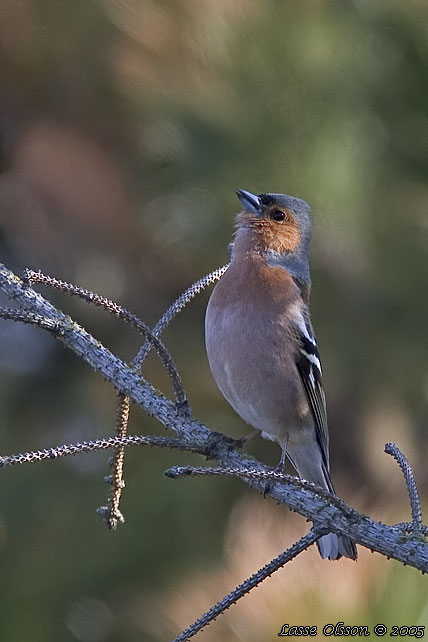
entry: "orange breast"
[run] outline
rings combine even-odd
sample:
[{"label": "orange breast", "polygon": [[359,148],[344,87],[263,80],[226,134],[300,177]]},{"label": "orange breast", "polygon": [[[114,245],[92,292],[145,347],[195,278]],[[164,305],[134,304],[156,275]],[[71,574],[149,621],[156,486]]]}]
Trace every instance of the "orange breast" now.
[{"label": "orange breast", "polygon": [[301,234],[297,223],[291,213],[284,222],[277,222],[269,218],[263,217],[259,217],[247,212],[242,212],[237,219],[239,227],[246,227],[252,232],[246,236],[251,239],[251,246],[253,250],[269,250],[281,253],[295,251],[301,240]]}]

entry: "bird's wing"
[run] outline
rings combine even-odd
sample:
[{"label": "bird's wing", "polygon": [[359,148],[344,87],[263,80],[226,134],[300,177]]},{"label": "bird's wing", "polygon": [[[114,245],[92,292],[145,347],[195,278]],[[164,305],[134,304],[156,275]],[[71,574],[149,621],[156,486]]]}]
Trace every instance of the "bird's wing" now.
[{"label": "bird's wing", "polygon": [[295,320],[295,325],[299,343],[299,347],[296,356],[296,363],[307,397],[314,420],[317,440],[320,446],[325,466],[327,471],[329,470],[329,442],[325,396],[322,383],[322,371],[319,353],[315,337],[308,313],[304,310],[298,314]]}]

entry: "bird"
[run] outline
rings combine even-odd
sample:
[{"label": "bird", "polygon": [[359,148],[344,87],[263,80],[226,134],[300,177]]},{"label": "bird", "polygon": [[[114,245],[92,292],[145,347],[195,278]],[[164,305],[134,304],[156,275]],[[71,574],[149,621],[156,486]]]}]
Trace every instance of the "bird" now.
[{"label": "bird", "polygon": [[[260,433],[262,437],[278,442],[281,447],[281,458],[278,468],[283,472],[287,458],[300,477],[317,484],[331,493],[336,494],[330,476],[328,423],[320,357],[309,311],[309,300],[311,288],[309,253],[312,231],[312,218],[309,205],[302,199],[279,193],[265,193],[257,195],[239,188],[236,193],[243,209],[236,218],[236,231],[230,247],[230,264],[214,288],[207,306],[205,320],[205,337],[208,360],[215,382],[225,398],[241,418],[253,428],[251,435]],[[318,539],[317,544],[321,557],[336,560],[342,557],[357,559],[356,544],[346,536],[329,533]]]}]

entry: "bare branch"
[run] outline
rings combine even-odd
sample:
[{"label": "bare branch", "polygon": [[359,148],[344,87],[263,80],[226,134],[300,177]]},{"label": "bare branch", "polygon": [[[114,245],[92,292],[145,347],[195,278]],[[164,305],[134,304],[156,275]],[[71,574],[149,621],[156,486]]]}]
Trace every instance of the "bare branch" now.
[{"label": "bare branch", "polygon": [[[103,517],[105,523],[110,530],[115,530],[119,524],[124,523],[125,519],[120,509],[120,500],[123,489],[125,485],[123,474],[124,452],[124,447],[122,445],[114,449],[114,454],[110,462],[112,474],[104,479],[105,482],[111,484],[107,507],[101,507],[97,510]],[[130,398],[118,392],[117,399],[116,425],[115,436],[120,437],[126,436],[130,410]]]},{"label": "bare branch", "polygon": [[[406,522],[402,522],[400,523],[394,524],[394,528],[405,531],[405,532],[410,533],[414,533],[414,524],[412,523]],[[428,535],[428,526],[426,526],[422,524],[421,527],[421,533],[426,536]]]},{"label": "bare branch", "polygon": [[34,271],[25,269],[23,283],[31,285],[37,283],[60,290],[61,292],[73,295],[88,303],[92,303],[108,311],[134,327],[150,341],[159,356],[170,379],[175,394],[178,407],[184,411],[188,412],[188,403],[180,376],[171,356],[162,342],[142,320],[126,309],[105,297],[61,280],[45,275],[40,271]]},{"label": "bare branch", "polygon": [[[174,431],[180,440],[196,452],[206,453],[215,458],[222,467],[241,470],[253,469],[262,471],[271,470],[245,453],[239,452],[225,440],[221,440],[205,426],[190,416],[181,414],[172,402],[156,390],[130,367],[114,355],[82,328],[30,288],[26,288],[18,277],[0,265],[0,291],[18,303],[20,309],[54,321],[59,325],[61,332],[56,335],[60,340],[108,380],[121,392],[168,428]],[[377,522],[349,507],[339,500],[333,502],[322,497],[312,489],[298,487],[289,480],[281,480],[270,484],[266,494],[312,521],[317,527],[349,537],[360,544],[425,572],[428,572],[428,544],[421,534],[408,534],[403,530]],[[245,483],[259,490],[265,490],[265,484],[260,480],[247,478]],[[108,447],[125,444],[125,438],[120,442],[116,436]]]},{"label": "bare branch", "polygon": [[181,432],[183,414],[177,411],[175,405],[155,389],[124,362],[113,354],[77,323],[57,309],[32,288],[26,287],[20,278],[0,264],[0,291],[9,298],[15,300],[22,310],[33,313],[47,319],[54,321],[59,327],[59,333],[55,336],[116,387],[121,392],[128,395],[134,402],[141,406],[150,414],[154,416],[165,425],[178,433]]},{"label": "bare branch", "polygon": [[313,544],[321,535],[325,534],[324,530],[314,527],[304,536],[293,545],[259,570],[223,598],[206,613],[197,620],[182,633],[172,641],[175,642],[185,642],[195,635],[203,628],[214,620],[221,614],[246,594],[279,569]]},{"label": "bare branch", "polygon": [[306,488],[314,492],[327,501],[336,504],[340,507],[345,506],[344,502],[335,495],[313,482],[288,474],[282,473],[275,469],[268,469],[244,468],[216,467],[174,466],[165,471],[164,475],[174,479],[189,476],[226,476],[238,478],[244,481],[250,480],[257,481],[271,481],[278,482],[285,481],[299,488]]},{"label": "bare branch", "polygon": [[392,455],[399,465],[403,473],[409,494],[412,516],[413,532],[416,534],[422,532],[422,514],[417,486],[414,477],[412,469],[404,455],[394,443],[390,442],[386,444],[384,449],[387,454]]},{"label": "bare branch", "polygon": [[67,444],[45,449],[9,455],[0,456],[0,468],[29,463],[33,463],[49,459],[54,459],[113,448],[117,448],[133,446],[155,446],[182,450],[199,453],[201,451],[184,439],[157,436],[137,435],[128,435],[123,437],[109,437],[95,440],[80,442],[73,444]]},{"label": "bare branch", "polygon": [[55,334],[61,332],[61,327],[56,321],[31,312],[27,312],[14,308],[8,308],[0,307],[0,318],[21,322],[32,325],[35,325],[39,327]]}]

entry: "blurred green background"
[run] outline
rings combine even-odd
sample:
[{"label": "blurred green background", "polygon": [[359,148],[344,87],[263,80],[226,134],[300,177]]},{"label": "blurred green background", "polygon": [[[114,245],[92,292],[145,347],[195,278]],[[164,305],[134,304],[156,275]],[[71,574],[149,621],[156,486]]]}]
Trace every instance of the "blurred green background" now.
[{"label": "blurred green background", "polygon": [[[406,491],[396,464],[382,452],[385,441],[396,441],[411,460],[423,499],[427,496],[428,299],[428,4],[421,0],[215,0],[72,0],[2,0],[0,7],[0,197],[2,261],[19,272],[27,265],[116,299],[151,324],[190,283],[225,262],[238,204],[233,191],[239,187],[255,192],[281,191],[310,201],[314,215],[312,312],[324,365],[331,437],[332,471],[338,493],[354,507],[390,524],[410,518]],[[258,496],[236,480],[167,480],[162,473],[170,464],[202,461],[199,457],[166,450],[128,450],[125,465],[127,486],[121,503],[127,522],[116,532],[107,532],[94,510],[106,500],[106,453],[3,470],[0,474],[0,639],[9,642],[158,642],[171,639],[244,578],[288,546],[308,528],[303,519]],[[267,642],[275,639],[283,624],[428,624],[426,580],[416,571],[362,550],[359,562],[327,563],[312,549],[263,584],[199,636],[200,641]],[[0,454],[108,435],[114,430],[114,390],[72,354],[40,331],[6,321],[0,324]],[[246,428],[222,398],[211,377],[204,350],[203,323],[207,292],[186,308],[164,337],[180,369],[195,415],[214,429],[241,436]],[[124,359],[131,359],[142,341],[134,332],[100,311],[51,292],[48,296]],[[132,414],[131,433],[165,434],[163,429],[137,409]],[[256,438],[248,449],[270,464],[278,461],[279,447]],[[155,357],[145,365],[145,376],[170,395],[168,384]]]}]

